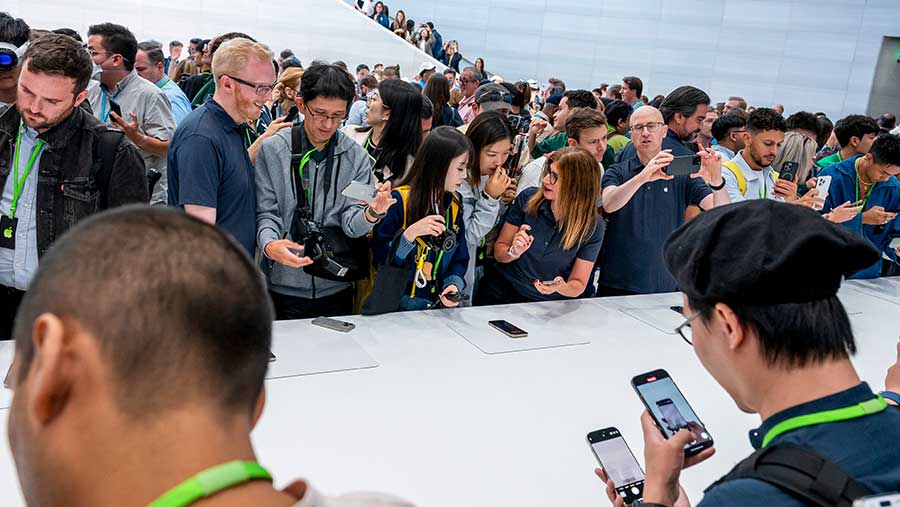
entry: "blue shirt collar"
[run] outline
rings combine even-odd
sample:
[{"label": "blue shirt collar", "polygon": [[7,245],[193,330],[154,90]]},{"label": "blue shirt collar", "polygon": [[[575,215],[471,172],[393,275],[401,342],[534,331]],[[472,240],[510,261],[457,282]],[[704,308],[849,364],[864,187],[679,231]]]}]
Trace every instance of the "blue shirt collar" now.
[{"label": "blue shirt collar", "polygon": [[226,132],[236,129],[244,125],[242,124],[237,124],[224,109],[221,105],[211,98],[202,105],[206,107]]},{"label": "blue shirt collar", "polygon": [[[856,386],[840,392],[786,409],[771,416],[763,422],[761,426],[749,432],[749,438],[752,446],[756,449],[760,449],[766,433],[779,423],[794,417],[851,406],[874,398],[874,394],[866,382],[862,382]],[[773,442],[778,440],[781,436],[775,438]]]}]

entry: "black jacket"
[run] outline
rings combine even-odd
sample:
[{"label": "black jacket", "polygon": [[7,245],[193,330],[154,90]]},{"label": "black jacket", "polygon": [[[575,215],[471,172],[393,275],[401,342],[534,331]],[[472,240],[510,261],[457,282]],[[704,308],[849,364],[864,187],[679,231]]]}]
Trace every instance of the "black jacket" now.
[{"label": "black jacket", "polygon": [[[100,133],[113,129],[80,108],[75,108],[72,114],[60,124],[38,136],[45,142],[37,171],[38,182],[36,199],[38,255],[42,256],[56,239],[80,220],[103,209],[134,203],[147,203],[149,199],[148,182],[143,161],[135,146],[123,136],[116,149],[111,173],[106,188],[98,188],[97,175],[103,164],[96,152]],[[0,190],[4,187],[11,170],[20,116],[14,105],[0,111]]]}]

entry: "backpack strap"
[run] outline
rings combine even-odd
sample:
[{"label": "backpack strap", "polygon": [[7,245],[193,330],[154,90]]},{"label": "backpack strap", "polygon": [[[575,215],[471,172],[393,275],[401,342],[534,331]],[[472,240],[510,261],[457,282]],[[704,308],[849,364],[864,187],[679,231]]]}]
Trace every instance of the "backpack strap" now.
[{"label": "backpack strap", "polygon": [[795,497],[818,506],[851,507],[854,500],[872,494],[869,488],[851,477],[838,466],[809,448],[793,444],[776,444],[759,450],[738,464],[730,472],[707,489],[705,493],[724,483],[738,479],[747,478],[754,479],[770,484]]},{"label": "backpack strap", "polygon": [[737,180],[739,190],[742,196],[746,196],[747,186],[747,180],[739,166],[735,162],[731,161],[727,161],[722,164],[726,168],[734,175]]},{"label": "backpack strap", "polygon": [[96,184],[100,193],[100,209],[107,209],[108,205],[108,190],[115,159],[116,152],[124,137],[124,132],[116,129],[106,129],[99,131],[95,139],[94,153],[95,167],[99,166],[98,172],[95,175]]}]

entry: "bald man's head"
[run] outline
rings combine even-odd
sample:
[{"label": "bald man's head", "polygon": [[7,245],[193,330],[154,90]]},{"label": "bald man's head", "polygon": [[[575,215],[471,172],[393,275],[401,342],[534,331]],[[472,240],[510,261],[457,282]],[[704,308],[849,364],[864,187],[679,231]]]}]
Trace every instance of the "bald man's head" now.
[{"label": "bald man's head", "polygon": [[631,133],[632,140],[638,152],[644,157],[651,157],[656,155],[661,149],[662,141],[666,136],[668,129],[664,123],[662,113],[657,109],[650,106],[644,106],[633,112],[630,119]]}]

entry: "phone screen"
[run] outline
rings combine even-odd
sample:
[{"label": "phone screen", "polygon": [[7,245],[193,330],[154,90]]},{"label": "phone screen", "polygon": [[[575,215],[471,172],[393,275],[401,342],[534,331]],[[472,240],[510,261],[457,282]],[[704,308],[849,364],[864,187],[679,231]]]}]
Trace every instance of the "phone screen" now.
[{"label": "phone screen", "polygon": [[588,441],[598,461],[603,468],[609,479],[613,481],[617,493],[629,504],[642,497],[644,474],[639,464],[618,430],[613,427],[593,432],[588,435]]},{"label": "phone screen", "polygon": [[712,445],[712,438],[673,381],[663,370],[658,370],[649,374],[635,377],[634,382],[639,395],[666,437],[670,438],[680,430],[684,428],[693,434],[694,440],[685,446],[687,453],[693,454]]},{"label": "phone screen", "polygon": [[526,336],[527,334],[525,331],[510,323],[504,320],[493,320],[488,322],[489,324],[509,335],[516,336]]}]

